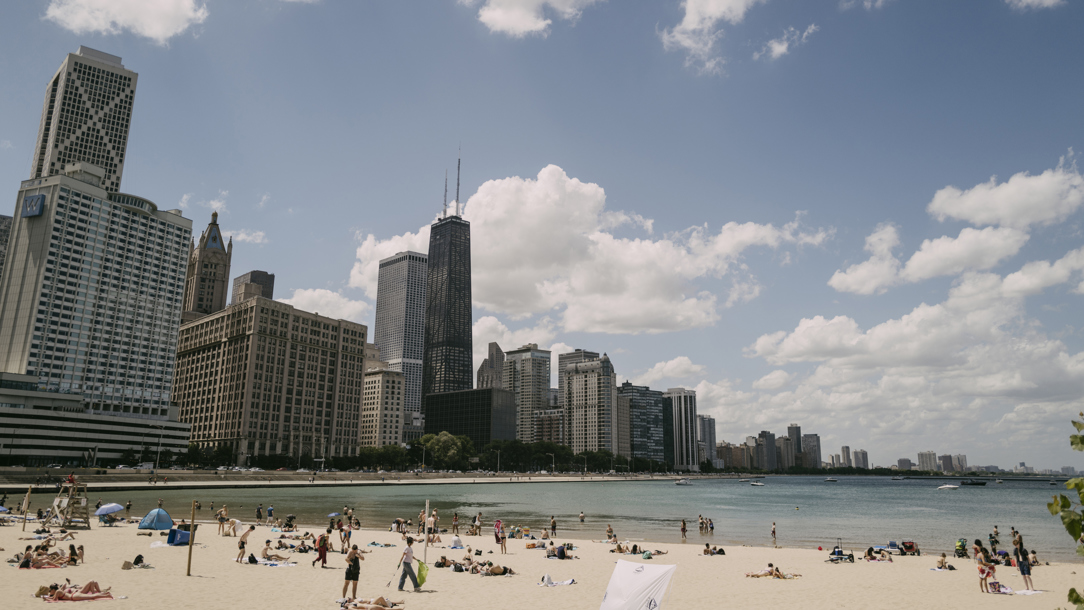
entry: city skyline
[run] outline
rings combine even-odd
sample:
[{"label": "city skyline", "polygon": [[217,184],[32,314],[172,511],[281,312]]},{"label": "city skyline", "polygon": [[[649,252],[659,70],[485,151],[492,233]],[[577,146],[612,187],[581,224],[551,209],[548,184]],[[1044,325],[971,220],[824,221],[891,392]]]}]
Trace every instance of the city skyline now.
[{"label": "city skyline", "polygon": [[[89,24],[57,2],[6,7],[0,35],[6,96],[0,97],[0,177],[13,191],[33,172],[42,98],[61,58],[83,45],[117,57],[141,79],[124,160],[124,191],[139,193],[203,226],[212,210],[222,215],[223,237],[238,241],[233,269],[276,272],[280,301],[373,327],[378,261],[401,251],[427,252],[428,225],[440,212],[443,174],[461,141],[468,173],[455,200],[473,233],[473,375],[492,340],[508,348],[535,342],[556,356],[574,346],[610,354],[618,379],[657,389],[682,386],[696,391],[698,413],[716,418],[718,438],[732,441],[794,422],[820,434],[823,447],[876,447],[870,462],[884,464],[932,446],[966,454],[974,463],[1006,465],[1000,455],[1049,468],[1081,463],[1064,442],[1084,394],[1084,334],[1077,319],[1083,285],[1080,228],[1084,189],[1077,153],[1084,145],[1074,103],[1084,86],[1065,75],[1080,71],[1084,9],[1077,3],[975,2],[944,5],[734,2],[730,13],[706,13],[702,31],[687,26],[687,4],[630,6],[614,2],[572,2],[566,14],[544,1],[499,25],[478,12],[487,2],[446,2],[420,8],[271,2],[195,3],[164,18],[133,11]],[[315,178],[344,173],[353,178],[347,191]],[[389,44],[417,45],[418,54],[388,54]],[[359,73],[356,79],[333,78],[346,64]],[[684,44],[700,35],[710,43],[696,51]],[[343,99],[359,100],[349,114],[335,108]]]}]

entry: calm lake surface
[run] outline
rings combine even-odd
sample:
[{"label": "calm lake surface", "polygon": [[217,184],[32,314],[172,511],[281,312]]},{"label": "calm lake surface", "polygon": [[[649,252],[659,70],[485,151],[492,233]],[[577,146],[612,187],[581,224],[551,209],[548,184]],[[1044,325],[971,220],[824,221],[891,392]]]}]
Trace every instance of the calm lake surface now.
[{"label": "calm lake surface", "polygon": [[[1064,486],[1050,486],[1046,480],[1011,482],[947,491],[936,490],[945,480],[891,480],[886,477],[839,477],[839,483],[825,483],[822,477],[782,476],[762,479],[764,488],[725,479],[701,480],[681,487],[668,480],[627,482],[466,484],[252,489],[172,490],[162,485],[152,490],[102,493],[103,502],[133,502],[133,514],[145,514],[161,498],[174,519],[188,518],[193,498],[203,503],[196,519],[211,519],[210,502],[217,508],[226,502],[232,516],[251,523],[257,503],[274,506],[277,518],[295,513],[300,523],[312,525],[327,523],[327,515],[350,505],[365,528],[387,528],[396,516],[415,520],[428,498],[442,516],[441,526],[450,528],[452,513],[458,511],[461,524],[480,511],[486,524],[497,518],[537,530],[556,515],[559,534],[586,539],[603,539],[609,523],[621,539],[680,543],[680,519],[687,519],[689,543],[771,545],[771,523],[777,522],[778,545],[792,547],[832,547],[838,538],[857,551],[892,540],[913,539],[924,553],[951,551],[956,538],[985,540],[996,524],[1000,529],[1002,548],[1011,547],[1010,526],[1023,532],[1026,548],[1037,550],[1040,560],[1079,561],[1073,541],[1045,507],[1053,494],[1064,491]],[[699,535],[696,517],[702,514],[715,522],[715,536]],[[52,496],[35,493],[34,507],[47,506]],[[581,509],[588,519],[582,525],[577,518]]]}]

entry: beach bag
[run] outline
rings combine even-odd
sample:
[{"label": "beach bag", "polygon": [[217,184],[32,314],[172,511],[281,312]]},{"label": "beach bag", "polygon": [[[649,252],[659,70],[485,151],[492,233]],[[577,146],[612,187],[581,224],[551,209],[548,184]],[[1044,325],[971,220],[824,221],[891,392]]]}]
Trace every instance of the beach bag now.
[{"label": "beach bag", "polygon": [[259,563],[257,559],[251,552],[247,560],[249,564],[257,564]]},{"label": "beach bag", "polygon": [[454,564],[453,567],[453,572],[463,572],[464,570],[463,566],[459,564]]},{"label": "beach bag", "polygon": [[417,575],[417,582],[419,587],[425,583],[428,573],[429,569],[427,565],[423,562],[417,561],[418,566]]},{"label": "beach bag", "polygon": [[327,548],[328,539],[325,533],[319,537],[316,547],[319,550],[323,550]]},{"label": "beach bag", "polygon": [[481,556],[482,554],[482,550],[480,549],[476,550],[475,549],[474,554],[477,556]]},{"label": "beach bag", "polygon": [[134,565],[132,562],[125,560],[122,565],[122,570],[129,570],[133,569]]},{"label": "beach bag", "polygon": [[950,571],[955,571],[956,569],[953,565],[949,564],[948,563],[946,569]]},{"label": "beach bag", "polygon": [[642,554],[642,558],[646,560],[651,559],[652,559],[652,554],[650,551],[646,551]]}]

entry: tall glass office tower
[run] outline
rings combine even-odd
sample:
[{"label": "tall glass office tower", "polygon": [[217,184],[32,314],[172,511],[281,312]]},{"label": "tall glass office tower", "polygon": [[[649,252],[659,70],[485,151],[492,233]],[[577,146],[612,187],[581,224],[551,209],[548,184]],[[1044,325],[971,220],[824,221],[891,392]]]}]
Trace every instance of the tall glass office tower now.
[{"label": "tall glass office tower", "polygon": [[457,215],[443,217],[432,225],[429,245],[422,386],[423,412],[425,395],[473,388],[470,224]]},{"label": "tall glass office tower", "polygon": [[427,255],[415,252],[405,251],[381,260],[379,266],[375,319],[374,342],[380,351],[380,359],[387,363],[389,369],[403,374],[404,395],[403,410],[418,413],[421,409],[421,388],[426,312]]}]

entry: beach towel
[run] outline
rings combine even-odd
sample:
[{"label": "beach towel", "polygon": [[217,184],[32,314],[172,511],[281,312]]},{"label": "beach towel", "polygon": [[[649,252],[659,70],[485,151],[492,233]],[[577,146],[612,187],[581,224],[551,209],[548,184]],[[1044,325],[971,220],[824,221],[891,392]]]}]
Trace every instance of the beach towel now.
[{"label": "beach towel", "polygon": [[259,560],[258,565],[270,567],[292,567],[298,565],[294,562],[284,561],[282,562],[263,560]]},{"label": "beach towel", "polygon": [[543,577],[539,585],[548,587],[570,585],[577,583],[574,578],[572,579],[561,581],[553,581],[548,573],[543,576]]},{"label": "beach towel", "polygon": [[1041,594],[1042,592],[1043,591],[1035,590],[1024,590],[1022,591],[1016,591],[1015,594],[1018,595],[1032,595]]}]

